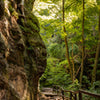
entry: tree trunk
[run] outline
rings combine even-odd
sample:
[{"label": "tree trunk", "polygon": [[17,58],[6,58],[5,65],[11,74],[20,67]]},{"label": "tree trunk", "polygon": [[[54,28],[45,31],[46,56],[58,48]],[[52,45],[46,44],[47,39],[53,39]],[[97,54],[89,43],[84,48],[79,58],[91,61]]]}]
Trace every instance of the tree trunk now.
[{"label": "tree trunk", "polygon": [[96,53],[94,65],[92,75],[92,84],[93,86],[93,82],[97,81],[96,80],[96,71],[98,64],[99,57],[100,49],[100,6],[99,8],[99,40],[98,41]]},{"label": "tree trunk", "polygon": [[80,76],[80,86],[82,83],[82,78],[83,74],[84,62],[84,8],[85,10],[84,5],[84,0],[83,1],[83,15],[82,28],[82,63]]},{"label": "tree trunk", "polygon": [[73,55],[74,57],[73,50],[73,43],[72,46],[72,59],[73,71],[73,83],[75,79],[75,69],[74,66],[75,68],[74,63]]},{"label": "tree trunk", "polygon": [[[64,42],[65,40],[66,52],[66,56],[67,58],[70,71],[71,78],[73,81],[72,75],[72,71],[71,64],[69,56],[69,50],[68,45],[67,34],[66,36],[65,34]],[[65,21],[65,17],[64,6],[64,2],[66,1],[63,0],[62,3],[63,10],[62,8],[63,16],[63,32],[66,34],[66,33],[65,24],[64,26]]]}]

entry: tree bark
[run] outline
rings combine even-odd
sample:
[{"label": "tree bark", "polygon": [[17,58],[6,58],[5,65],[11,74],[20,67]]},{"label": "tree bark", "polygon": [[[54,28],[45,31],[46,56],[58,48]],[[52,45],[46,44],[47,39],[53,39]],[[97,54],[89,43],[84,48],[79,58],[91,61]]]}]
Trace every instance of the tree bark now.
[{"label": "tree bark", "polygon": [[83,72],[84,68],[83,70],[84,66],[84,48],[85,50],[84,45],[84,8],[85,10],[84,3],[86,1],[83,0],[83,15],[82,28],[82,63],[80,76],[80,86],[82,84],[82,80]]},{"label": "tree bark", "polygon": [[100,51],[100,6],[99,8],[99,37],[97,47],[95,59],[93,70],[92,75],[92,84],[93,86],[93,82],[97,81],[96,80],[96,71],[98,64],[99,57]]},{"label": "tree bark", "polygon": [[[67,58],[70,71],[71,79],[73,80],[72,74],[71,61],[70,63],[69,52],[68,43],[67,36],[65,34],[64,42],[65,40],[66,52],[66,56]],[[63,16],[63,32],[66,34],[66,31],[64,23],[65,23],[65,17],[64,6],[64,2],[66,1],[63,0],[62,3],[63,10],[62,8]]]},{"label": "tree bark", "polygon": [[73,67],[72,70],[73,68],[73,83],[75,79],[75,70],[74,61],[73,56],[74,58],[73,49],[73,43],[72,46],[72,60],[71,58]]}]

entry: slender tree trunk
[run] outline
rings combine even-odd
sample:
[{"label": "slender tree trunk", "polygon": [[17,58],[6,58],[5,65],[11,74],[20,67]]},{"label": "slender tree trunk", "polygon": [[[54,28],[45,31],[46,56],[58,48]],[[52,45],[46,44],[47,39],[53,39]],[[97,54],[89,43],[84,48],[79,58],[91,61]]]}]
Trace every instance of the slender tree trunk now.
[{"label": "slender tree trunk", "polygon": [[97,81],[96,80],[96,71],[98,64],[99,55],[100,51],[100,6],[99,8],[99,40],[98,41],[96,53],[94,65],[92,75],[92,84],[93,86],[93,82]]},{"label": "slender tree trunk", "polygon": [[83,74],[84,62],[84,8],[85,10],[84,5],[84,0],[83,1],[83,15],[82,28],[82,63],[80,76],[80,86],[82,83],[82,78]]},{"label": "slender tree trunk", "polygon": [[73,71],[73,83],[75,79],[75,70],[74,65],[74,61],[73,56],[74,58],[73,49],[73,43],[72,46],[72,59]]},{"label": "slender tree trunk", "polygon": [[[66,36],[65,34],[64,42],[65,40],[66,52],[66,56],[67,58],[70,71],[71,78],[73,81],[72,72],[71,64],[70,60],[69,55],[69,50],[68,45],[67,34]],[[63,16],[63,32],[66,34],[66,33],[65,24],[64,26],[65,21],[65,17],[64,6],[64,2],[66,1],[63,0],[62,3],[63,10],[62,8]]]}]

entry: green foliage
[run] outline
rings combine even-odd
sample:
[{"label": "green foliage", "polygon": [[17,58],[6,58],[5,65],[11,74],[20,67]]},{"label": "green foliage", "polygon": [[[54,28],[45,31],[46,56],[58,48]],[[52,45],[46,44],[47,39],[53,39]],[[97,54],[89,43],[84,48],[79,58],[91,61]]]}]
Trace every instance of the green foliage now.
[{"label": "green foliage", "polygon": [[97,4],[100,5],[100,0],[96,0]]},{"label": "green foliage", "polygon": [[[76,79],[74,83],[72,84],[69,73],[68,62],[66,59],[66,50],[64,41],[65,33],[63,33],[62,26],[65,25],[67,37],[68,39],[69,50],[70,58],[72,58],[72,43],[73,45],[73,58],[75,66],[75,75],[77,71],[81,64],[82,52],[82,24],[83,12],[82,8],[83,4],[82,0],[65,0],[65,23],[62,22],[62,14],[61,9],[63,8],[59,8],[62,6],[60,0],[51,0],[51,3],[50,0],[40,0],[47,3],[48,6],[50,4],[55,5],[50,8],[43,9],[39,11],[39,15],[48,17],[48,20],[41,17],[39,18],[40,24],[40,29],[41,27],[40,33],[42,37],[43,38],[47,48],[48,56],[47,61],[48,59],[46,71],[45,72],[41,78],[40,83],[41,81],[42,86],[46,86],[59,85],[62,87],[64,87],[66,89],[74,89],[72,90],[78,89],[79,85],[78,79],[79,81],[79,77],[80,71],[78,74]],[[83,87],[86,88],[87,86],[88,90],[91,86],[91,81],[90,83],[91,78],[91,74],[93,67],[94,63],[96,46],[98,41],[98,21],[99,9],[98,11],[99,0],[97,0],[95,3],[95,0],[85,0],[85,14],[84,31],[84,35],[85,57],[85,62],[84,67],[85,67],[84,71],[83,80]],[[52,11],[56,14],[53,18],[52,16],[50,20],[49,17],[50,17]],[[98,67],[97,73],[97,75],[98,77],[100,73],[100,69]],[[58,9],[54,10],[53,8],[56,8],[57,5]],[[99,79],[97,76],[97,80],[99,80]]]},{"label": "green foliage", "polygon": [[100,81],[96,81],[95,83],[94,81],[92,88],[91,86],[90,91],[93,91],[95,93],[100,93]]},{"label": "green foliage", "polygon": [[[73,53],[75,55],[77,55],[79,51],[79,49],[77,44],[73,44]],[[72,45],[71,47],[72,44],[68,44],[70,45],[69,50],[70,56],[72,53]]]},{"label": "green foliage", "polygon": [[53,44],[50,44],[48,48],[48,52],[50,53],[50,56],[61,59],[64,59],[65,51],[65,47],[64,49],[63,45],[55,43],[51,43]]},{"label": "green foliage", "polygon": [[[100,81],[95,81],[97,82],[94,82],[92,87],[88,90],[87,91],[91,93],[99,94],[100,92]],[[99,100],[99,98],[92,97],[87,95],[83,95],[83,99],[86,100]]]},{"label": "green foliage", "polygon": [[[47,63],[47,67],[44,74],[42,76],[40,80],[40,82],[41,86],[46,87],[50,86],[48,87],[50,87],[54,85],[58,85],[66,89],[71,90],[69,89],[76,90],[79,88],[79,84],[77,79],[76,78],[75,83],[72,84],[72,83],[69,73],[69,68],[67,67],[68,63],[67,60],[61,61],[57,60],[59,59],[53,58],[48,58]],[[67,69],[67,74],[66,72]],[[66,71],[65,69],[66,67]]]},{"label": "green foliage", "polygon": [[43,2],[41,1],[51,3],[52,2],[56,3],[60,0],[41,0],[39,1]]},{"label": "green foliage", "polygon": [[[47,64],[47,68],[46,68],[45,72],[41,78],[40,82],[45,86],[59,85],[61,85],[65,86],[71,83],[71,80],[69,75],[67,73],[66,75],[65,69],[61,66],[58,65],[59,60],[54,58],[48,58]],[[69,80],[70,81],[66,81],[67,77]]]},{"label": "green foliage", "polygon": [[42,17],[42,15],[49,16],[50,14],[49,10],[47,9],[42,9],[42,11],[39,11],[39,13]]}]

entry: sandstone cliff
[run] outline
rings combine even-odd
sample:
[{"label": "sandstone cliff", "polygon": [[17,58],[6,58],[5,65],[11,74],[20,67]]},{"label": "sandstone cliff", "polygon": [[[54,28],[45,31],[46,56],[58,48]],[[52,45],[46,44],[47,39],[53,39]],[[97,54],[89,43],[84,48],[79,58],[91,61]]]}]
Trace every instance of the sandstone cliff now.
[{"label": "sandstone cliff", "polygon": [[37,86],[38,88],[38,81],[40,77],[43,73],[45,69],[46,65],[46,49],[44,44],[39,34],[39,29],[40,31],[38,19],[31,13],[33,6],[35,0],[0,0],[0,100],[37,100],[38,91]]}]

